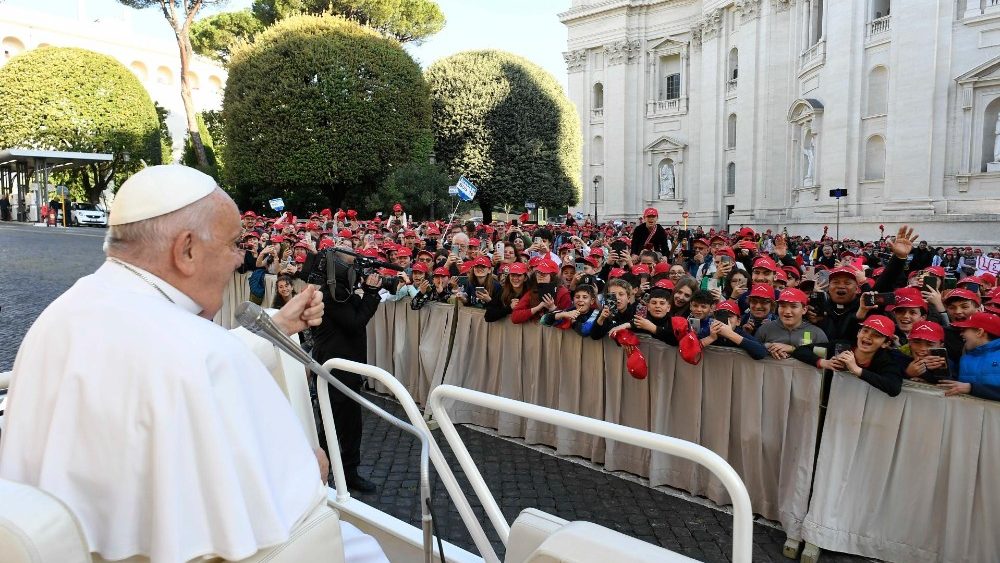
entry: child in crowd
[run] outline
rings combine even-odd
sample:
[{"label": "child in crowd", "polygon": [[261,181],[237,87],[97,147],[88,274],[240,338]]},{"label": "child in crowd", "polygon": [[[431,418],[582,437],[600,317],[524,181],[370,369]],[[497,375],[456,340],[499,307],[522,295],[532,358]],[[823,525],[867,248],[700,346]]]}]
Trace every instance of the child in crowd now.
[{"label": "child in crowd", "polygon": [[450,272],[448,268],[444,267],[440,267],[434,270],[432,280],[430,283],[425,279],[418,285],[418,293],[411,301],[410,306],[412,310],[419,310],[428,302],[435,302],[446,303],[451,302],[453,295],[450,284]]},{"label": "child in crowd", "polygon": [[945,379],[952,379],[957,376],[957,368],[947,356],[947,350],[943,347],[944,339],[944,330],[942,326],[932,321],[920,320],[914,323],[908,334],[908,343],[898,349],[904,369],[903,374],[906,378],[915,379],[931,383],[936,383]]},{"label": "child in crowd", "polygon": [[826,335],[820,328],[804,320],[808,299],[808,295],[794,287],[781,292],[778,299],[778,319],[765,323],[756,331],[755,336],[775,359],[787,359],[797,347],[824,344],[828,342]]},{"label": "child in crowd", "polygon": [[611,329],[618,325],[623,324],[633,319],[635,315],[635,306],[633,302],[633,288],[630,283],[617,277],[608,283],[603,306],[590,336],[597,341],[607,335]]},{"label": "child in crowd", "polygon": [[600,311],[595,308],[597,299],[596,287],[582,283],[573,290],[573,306],[566,310],[556,312],[552,311],[545,313],[540,320],[540,324],[547,326],[552,326],[563,329],[572,329],[582,336],[590,336]]},{"label": "child in crowd", "polygon": [[518,301],[511,314],[511,321],[516,324],[539,320],[544,312],[569,308],[571,300],[568,290],[560,284],[553,283],[553,277],[558,274],[559,269],[555,262],[542,258],[535,268],[535,284]]},{"label": "child in crowd", "polygon": [[740,323],[743,329],[747,334],[754,335],[758,329],[764,324],[776,320],[773,309],[775,294],[775,290],[771,285],[763,284],[754,284],[749,293],[747,301],[747,311],[740,319]]},{"label": "child in crowd", "polygon": [[637,315],[630,321],[614,327],[608,334],[612,336],[620,330],[629,329],[641,334],[647,334],[670,345],[677,346],[678,342],[671,326],[672,317],[670,313],[672,297],[672,292],[664,287],[670,280],[662,280],[650,291],[645,315]]},{"label": "child in crowd", "polygon": [[739,308],[735,301],[727,300],[714,307],[713,316],[702,321],[703,333],[707,320],[708,334],[701,338],[703,346],[712,345],[741,348],[754,359],[761,359],[767,356],[768,352],[758,341],[744,331],[739,325]]},{"label": "child in crowd", "polygon": [[502,284],[487,301],[485,317],[485,322],[494,322],[504,318],[511,314],[519,301],[533,282],[527,276],[528,271],[527,264],[516,262],[502,266],[504,270],[504,280]]}]

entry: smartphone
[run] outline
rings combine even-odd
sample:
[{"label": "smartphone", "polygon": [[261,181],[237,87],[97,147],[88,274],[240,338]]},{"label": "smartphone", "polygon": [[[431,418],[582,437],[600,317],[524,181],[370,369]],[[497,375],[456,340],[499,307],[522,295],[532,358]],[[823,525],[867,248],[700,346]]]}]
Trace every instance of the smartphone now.
[{"label": "smartphone", "polygon": [[455,255],[459,255],[460,251],[460,247],[456,244],[452,244],[451,246],[450,253]]},{"label": "smartphone", "polygon": [[707,285],[707,289],[710,291],[718,289],[721,289],[721,284],[719,280],[715,278],[709,278]]},{"label": "smartphone", "polygon": [[981,288],[980,284],[974,283],[964,284],[964,289],[966,289],[972,292],[977,294],[980,292],[980,288]]},{"label": "smartphone", "polygon": [[555,286],[551,283],[541,283],[537,285],[537,289],[540,300],[546,295],[548,295],[554,298],[555,296]]},{"label": "smartphone", "polygon": [[943,281],[943,289],[947,290],[950,289],[955,289],[957,285],[957,278],[953,277],[945,277]]},{"label": "smartphone", "polygon": [[713,315],[714,319],[722,323],[727,324],[732,317],[732,313],[728,311],[717,311]]},{"label": "smartphone", "polygon": [[814,266],[805,266],[804,271],[803,278],[815,279],[816,272]]},{"label": "smartphone", "polygon": [[935,275],[931,274],[926,274],[923,279],[923,285],[925,290],[929,290],[931,287],[935,290],[940,290],[941,286],[941,278]]},{"label": "smartphone", "polygon": [[502,258],[505,252],[505,247],[503,242],[497,242],[495,245],[495,250],[496,254],[500,256]]},{"label": "smartphone", "polygon": [[808,280],[803,280],[798,284],[797,288],[805,293],[810,293],[814,290],[815,286],[815,281],[810,279]]},{"label": "smartphone", "polygon": [[576,262],[575,264],[575,268],[577,273],[580,273],[584,271],[585,264],[580,262]]},{"label": "smartphone", "polygon": [[821,270],[815,274],[816,278],[816,283],[821,284],[825,284],[829,282],[829,270]]},{"label": "smartphone", "polygon": [[945,359],[945,367],[933,370],[929,370],[920,377],[931,384],[936,384],[943,380],[952,379],[952,375],[949,367],[947,361],[948,354],[946,348],[941,347],[939,348],[931,348],[929,352],[931,356],[939,357]]},{"label": "smartphone", "polygon": [[542,238],[540,237],[534,237],[533,242],[536,245],[538,245],[542,243]]},{"label": "smartphone", "polygon": [[842,343],[836,343],[834,347],[834,356],[837,356],[842,353],[851,349],[851,347],[849,344],[841,342]]},{"label": "smartphone", "polygon": [[827,300],[826,293],[822,292],[814,292],[809,296],[808,306],[813,308],[815,312],[822,313],[825,308]]},{"label": "smartphone", "polygon": [[485,288],[482,286],[476,286],[475,289],[475,293],[477,294],[486,292]]},{"label": "smartphone", "polygon": [[720,259],[721,263],[726,264],[732,263],[733,259],[729,256],[728,255],[724,255],[720,257]]},{"label": "smartphone", "polygon": [[468,283],[468,277],[466,276],[459,276],[457,279],[457,283],[460,288],[466,286]]},{"label": "smartphone", "polygon": [[696,318],[690,317],[687,320],[691,331],[697,334],[701,331],[701,320]]}]

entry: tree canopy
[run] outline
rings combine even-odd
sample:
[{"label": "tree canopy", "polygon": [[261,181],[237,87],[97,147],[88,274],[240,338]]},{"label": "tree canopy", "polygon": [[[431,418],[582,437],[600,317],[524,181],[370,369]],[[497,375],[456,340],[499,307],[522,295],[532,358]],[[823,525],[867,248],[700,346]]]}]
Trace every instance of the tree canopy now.
[{"label": "tree canopy", "polygon": [[493,208],[509,204],[518,208],[526,201],[532,201],[543,207],[563,207],[577,203],[581,192],[582,143],[577,113],[561,87],[551,75],[526,59],[501,51],[486,50],[459,53],[435,63],[425,72],[432,96],[436,157],[454,175],[464,175],[479,188],[477,198],[485,220],[490,220]]},{"label": "tree canopy", "polygon": [[163,157],[158,116],[153,101],[139,80],[123,65],[111,57],[79,48],[41,47],[14,57],[0,70],[0,146],[86,152],[110,153],[115,156],[113,162],[90,165],[76,173],[90,202],[95,204],[112,179],[119,185],[126,177],[146,164],[160,164]]},{"label": "tree canopy", "polygon": [[264,29],[263,23],[249,10],[232,12],[225,12],[209,16],[194,22],[191,27],[191,41],[194,51],[199,54],[211,58],[224,64],[228,63],[231,48],[239,41],[249,41]]},{"label": "tree canopy", "polygon": [[282,19],[300,14],[340,16],[375,30],[402,43],[411,42],[418,42],[438,32],[444,27],[445,19],[437,3],[432,0],[254,0],[252,11],[263,24],[270,25]]},{"label": "tree canopy", "polygon": [[253,43],[238,47],[232,54],[223,105],[225,178],[236,187],[238,201],[244,206],[264,204],[270,197],[283,196],[289,207],[321,204],[337,208],[347,195],[373,191],[399,166],[428,158],[431,146],[429,93],[419,67],[398,43],[358,24],[336,17],[297,16],[281,21],[260,34]]}]

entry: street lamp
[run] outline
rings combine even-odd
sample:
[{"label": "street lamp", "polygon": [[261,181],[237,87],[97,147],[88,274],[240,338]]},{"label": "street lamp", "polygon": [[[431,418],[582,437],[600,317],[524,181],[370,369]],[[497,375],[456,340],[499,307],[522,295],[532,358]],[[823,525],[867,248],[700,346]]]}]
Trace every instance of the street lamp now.
[{"label": "street lamp", "polygon": [[593,180],[594,190],[594,197],[593,201],[594,209],[594,223],[595,225],[599,224],[598,217],[597,204],[598,190],[600,179],[600,177],[595,176]]}]

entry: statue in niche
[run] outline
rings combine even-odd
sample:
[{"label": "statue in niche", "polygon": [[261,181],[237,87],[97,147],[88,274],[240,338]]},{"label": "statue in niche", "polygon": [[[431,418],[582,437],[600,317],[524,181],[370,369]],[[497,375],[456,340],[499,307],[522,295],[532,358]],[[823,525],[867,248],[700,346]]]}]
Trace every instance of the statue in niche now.
[{"label": "statue in niche", "polygon": [[995,140],[993,154],[993,162],[1000,162],[1000,115],[998,115],[997,121],[995,125]]},{"label": "statue in niche", "polygon": [[659,190],[658,195],[659,199],[675,199],[675,179],[673,165],[667,161],[660,165],[659,176]]},{"label": "statue in niche", "polygon": [[804,165],[805,173],[803,179],[803,187],[810,187],[814,185],[814,171],[815,149],[815,136],[808,127],[804,129],[803,138],[802,151],[805,161]]}]

